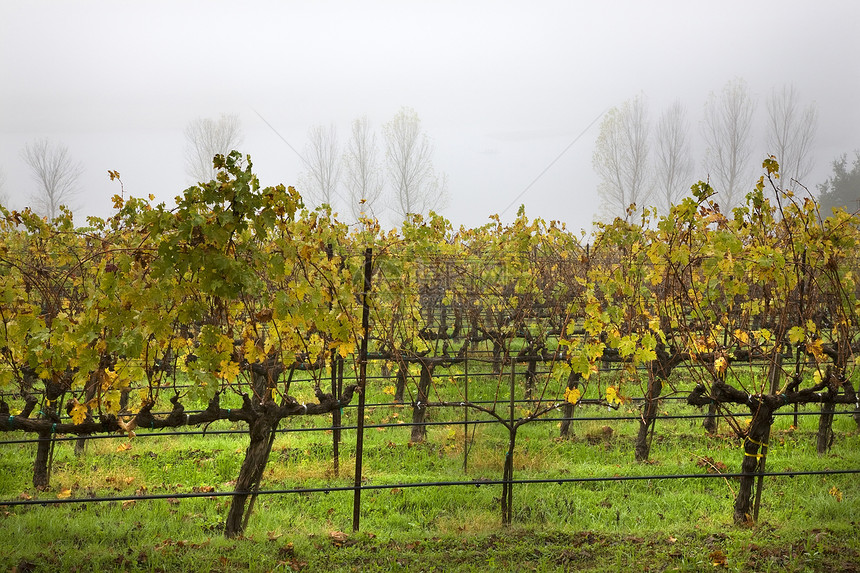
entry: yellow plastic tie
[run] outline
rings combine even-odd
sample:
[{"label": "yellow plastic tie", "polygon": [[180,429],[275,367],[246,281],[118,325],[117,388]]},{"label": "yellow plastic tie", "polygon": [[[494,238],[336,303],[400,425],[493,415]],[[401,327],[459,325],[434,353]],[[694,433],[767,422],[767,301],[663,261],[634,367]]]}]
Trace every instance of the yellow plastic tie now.
[{"label": "yellow plastic tie", "polygon": [[768,447],[768,444],[766,443],[759,442],[747,436],[746,439],[747,440],[761,447]]},{"label": "yellow plastic tie", "polygon": [[765,456],[764,455],[764,454],[759,453],[755,454],[747,453],[749,452],[744,452],[744,455],[750,457],[754,457],[758,459],[760,459]]}]

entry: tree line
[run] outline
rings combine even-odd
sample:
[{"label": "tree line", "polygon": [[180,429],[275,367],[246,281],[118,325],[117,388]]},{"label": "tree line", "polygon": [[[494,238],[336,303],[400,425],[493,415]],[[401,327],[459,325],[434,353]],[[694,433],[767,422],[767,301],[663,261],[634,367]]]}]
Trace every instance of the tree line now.
[{"label": "tree line", "polygon": [[[386,213],[394,225],[399,225],[411,214],[425,214],[444,207],[447,201],[447,179],[445,174],[438,173],[433,163],[434,147],[429,135],[423,129],[420,118],[414,109],[404,106],[382,128],[382,148],[375,132],[366,115],[352,121],[346,143],[342,142],[335,124],[311,126],[308,130],[306,143],[301,153],[294,149],[301,159],[303,170],[299,175],[297,185],[308,203],[315,206],[326,204],[337,210],[342,209],[353,222],[366,218],[383,218]],[[189,123],[185,130],[186,148],[186,172],[194,182],[212,180],[216,175],[210,159],[218,154],[227,155],[231,150],[240,149],[243,139],[239,118],[233,114],[222,114],[219,119],[199,118]]]},{"label": "tree line", "polygon": [[[398,226],[410,214],[440,210],[447,202],[447,177],[433,165],[434,146],[414,109],[403,107],[381,128],[381,138],[365,116],[354,119],[344,142],[335,124],[311,126],[306,143],[299,155],[303,169],[297,185],[310,205],[328,204],[346,214],[354,223],[365,217],[385,219]],[[751,157],[756,156],[756,140],[763,140],[766,151],[779,161],[785,186],[801,191],[814,165],[813,153],[817,129],[818,111],[813,103],[804,104],[797,89],[789,85],[773,90],[765,100],[764,138],[756,134],[757,103],[744,80],[739,79],[728,82],[720,91],[711,93],[705,104],[699,131],[705,147],[701,163],[709,183],[717,190],[719,206],[727,212],[742,202],[752,175]],[[625,215],[631,203],[640,208],[655,206],[663,214],[689,192],[696,164],[691,149],[693,145],[688,110],[679,100],[672,103],[652,123],[645,95],[638,95],[611,109],[603,119],[593,153],[593,166],[600,179],[597,191],[601,201],[601,221]],[[20,154],[36,184],[28,204],[41,215],[53,218],[59,214],[61,204],[74,209],[83,167],[64,144],[41,138],[27,144]],[[196,118],[185,126],[185,170],[192,184],[213,179],[212,157],[243,147],[244,135],[238,114],[223,114],[217,118]],[[860,149],[850,161],[847,153],[832,161],[832,174],[815,188],[825,213],[834,207],[860,208]],[[8,204],[8,195],[3,191],[4,175],[0,170],[0,203]]]},{"label": "tree line", "polygon": [[[603,120],[593,154],[593,166],[601,179],[598,189],[604,221],[625,214],[632,203],[641,208],[655,206],[664,214],[688,193],[694,178],[695,163],[691,149],[693,143],[687,109],[678,99],[663,110],[654,124],[650,120],[646,96],[638,95],[611,109]],[[705,148],[701,163],[710,183],[717,192],[717,203],[727,212],[742,203],[752,176],[752,158],[758,156],[760,135],[756,125],[757,103],[745,81],[737,79],[728,82],[719,92],[712,92],[704,105],[699,132]],[[767,155],[773,155],[779,163],[784,186],[800,192],[814,166],[813,154],[819,114],[814,103],[804,104],[795,86],[787,85],[773,90],[765,100],[763,144]],[[860,188],[855,183],[853,193],[844,191],[847,181],[845,158],[834,162],[834,176],[818,187],[826,210],[836,206],[857,208],[856,200],[860,197]]]}]

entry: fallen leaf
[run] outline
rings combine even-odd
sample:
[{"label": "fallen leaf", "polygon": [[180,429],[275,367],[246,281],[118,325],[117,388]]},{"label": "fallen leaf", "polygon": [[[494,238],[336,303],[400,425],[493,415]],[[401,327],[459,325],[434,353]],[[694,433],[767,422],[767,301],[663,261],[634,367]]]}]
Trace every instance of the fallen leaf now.
[{"label": "fallen leaf", "polygon": [[117,452],[121,452],[130,450],[132,447],[131,443],[125,442],[127,443],[120,444],[116,449]]},{"label": "fallen leaf", "polygon": [[711,551],[710,558],[713,566],[718,567],[727,567],[727,559],[725,554],[720,550]]},{"label": "fallen leaf", "polygon": [[127,500],[122,502],[122,509],[128,509],[136,504],[135,500]]},{"label": "fallen leaf", "polygon": [[57,494],[57,498],[60,499],[66,499],[70,497],[71,497],[71,489],[67,488],[62,490]]}]

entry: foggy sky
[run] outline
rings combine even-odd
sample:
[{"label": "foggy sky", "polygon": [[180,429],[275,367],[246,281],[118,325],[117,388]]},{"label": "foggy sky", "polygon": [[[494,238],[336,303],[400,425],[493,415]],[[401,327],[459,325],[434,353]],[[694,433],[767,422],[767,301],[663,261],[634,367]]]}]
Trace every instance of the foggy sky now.
[{"label": "foggy sky", "polygon": [[[24,207],[34,186],[19,153],[26,143],[42,136],[64,143],[85,168],[76,214],[107,216],[118,184],[109,180],[107,169],[120,171],[127,195],[153,195],[169,204],[190,182],[183,171],[183,128],[190,119],[237,112],[245,132],[245,144],[263,184],[295,184],[302,169],[298,158],[257,114],[262,115],[295,149],[303,149],[311,125],[337,123],[343,144],[352,120],[364,114],[378,131],[403,106],[414,107],[435,144],[435,169],[448,175],[450,202],[444,213],[454,224],[479,225],[508,206],[601,112],[641,93],[647,98],[652,123],[678,97],[689,113],[697,178],[705,178],[698,127],[707,96],[735,78],[745,79],[758,103],[753,165],[765,158],[764,98],[787,83],[795,86],[804,104],[815,102],[819,113],[816,167],[807,184],[812,189],[829,175],[832,159],[860,147],[859,3],[849,0],[828,2],[558,1],[503,2],[499,1],[204,1],[0,0],[0,169],[6,175],[3,190],[14,207]],[[509,221],[524,202],[528,216],[565,221],[571,229],[588,228],[599,205],[591,156],[599,121],[502,216]]]}]

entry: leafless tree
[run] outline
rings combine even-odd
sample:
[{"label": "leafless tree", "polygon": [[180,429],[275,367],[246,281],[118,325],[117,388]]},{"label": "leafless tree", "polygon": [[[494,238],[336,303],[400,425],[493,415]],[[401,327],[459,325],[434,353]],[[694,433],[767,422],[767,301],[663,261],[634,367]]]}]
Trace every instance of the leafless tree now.
[{"label": "leafless tree", "polygon": [[341,173],[340,150],[336,126],[332,124],[327,127],[319,125],[311,127],[308,132],[308,142],[305,147],[303,161],[306,171],[300,175],[299,183],[301,192],[315,205],[326,204],[335,207],[335,198],[339,197],[338,188]]},{"label": "leafless tree", "polygon": [[392,119],[383,126],[385,142],[387,171],[393,190],[391,206],[398,223],[404,220],[411,214],[425,214],[430,211],[442,208],[447,203],[447,181],[444,175],[440,178],[436,173],[432,161],[433,147],[428,136],[422,131],[419,117],[413,109],[403,106]]},{"label": "leafless tree", "polygon": [[630,206],[634,204],[640,207],[646,206],[650,199],[652,188],[648,164],[649,147],[648,142],[649,124],[644,96],[637,96],[608,111],[601,124],[600,132],[596,141],[593,162],[594,169],[601,178],[598,190],[601,200],[602,217],[609,219],[616,217],[626,218]]},{"label": "leafless tree", "polygon": [[377,217],[378,203],[382,193],[383,185],[383,176],[380,168],[375,134],[371,131],[367,118],[362,117],[353,121],[350,139],[343,157],[345,182],[350,210],[355,220],[359,220],[364,217]]},{"label": "leafless tree", "polygon": [[0,168],[0,203],[4,206],[9,207],[9,200],[8,196],[5,191],[5,187],[6,177],[5,172]]},{"label": "leafless tree", "polygon": [[744,196],[744,189],[750,182],[749,162],[751,155],[751,135],[755,105],[744,80],[739,79],[726,83],[719,97],[712,92],[705,106],[702,132],[707,146],[705,158],[705,167],[718,194],[721,205],[725,211],[735,207]]},{"label": "leafless tree", "polygon": [[30,195],[31,206],[37,213],[50,219],[56,218],[60,213],[60,206],[65,206],[74,210],[72,202],[79,192],[78,181],[83,172],[83,164],[72,160],[69,150],[64,144],[51,142],[47,139],[39,139],[26,145],[22,152],[22,157],[29,168],[38,188]]},{"label": "leafless tree", "polygon": [[654,201],[662,212],[667,213],[689,190],[693,173],[693,160],[689,151],[689,124],[686,110],[679,100],[675,100],[661,115],[656,127],[655,134],[656,153],[654,174],[655,188]]},{"label": "leafless tree", "polygon": [[213,159],[217,154],[227,155],[231,151],[236,150],[242,145],[244,137],[239,118],[237,114],[222,114],[219,119],[203,118],[198,118],[189,122],[186,127],[184,133],[186,144],[185,156],[186,162],[186,173],[193,182],[207,182],[213,180],[217,173],[213,165]]},{"label": "leafless tree", "polygon": [[792,180],[801,181],[808,176],[814,166],[812,150],[817,129],[817,110],[815,105],[811,104],[801,109],[798,94],[794,86],[785,86],[780,90],[774,90],[766,102],[768,116],[767,129],[767,140],[768,152],[776,157],[780,167],[783,185],[789,185]]}]

